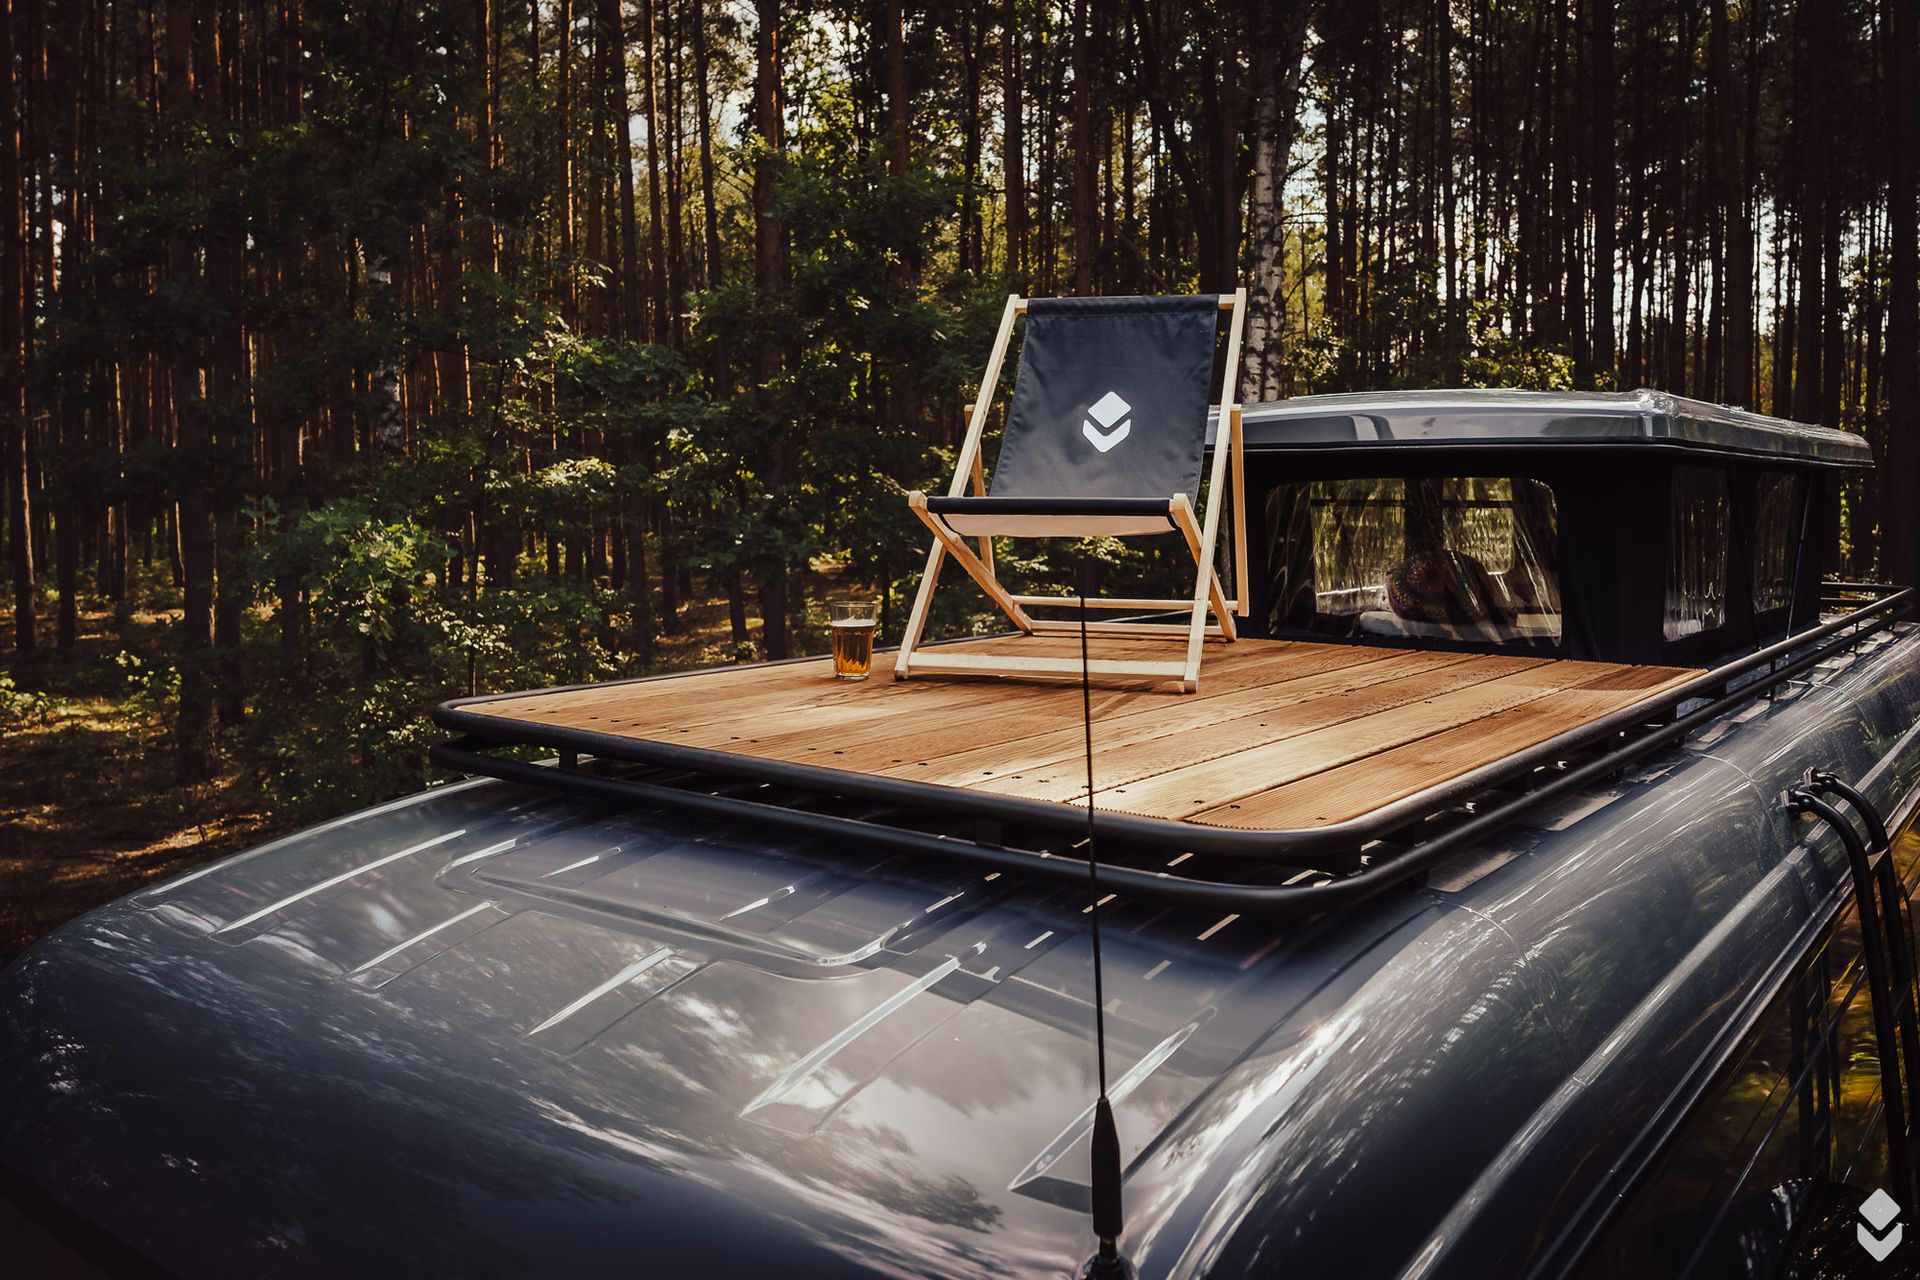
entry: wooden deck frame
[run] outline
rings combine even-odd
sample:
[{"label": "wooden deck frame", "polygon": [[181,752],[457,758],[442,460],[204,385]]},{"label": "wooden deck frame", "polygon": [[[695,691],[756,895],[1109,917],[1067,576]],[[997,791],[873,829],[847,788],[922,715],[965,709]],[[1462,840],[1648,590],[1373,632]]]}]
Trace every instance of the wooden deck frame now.
[{"label": "wooden deck frame", "polygon": [[[1698,678],[1693,669],[1629,666],[1542,657],[1246,638],[1213,656],[1203,688],[1176,701],[1160,690],[1184,668],[1164,638],[1098,636],[1090,642],[1090,673],[1104,679],[1092,696],[1096,792],[1102,813],[1223,831],[1305,830],[1340,824],[1439,786]],[[888,679],[898,653],[876,653],[870,682],[836,681],[829,658],[467,700],[445,725],[490,741],[516,741],[799,786],[824,794],[870,796],[901,787],[926,806],[1010,806],[1034,819],[1038,807],[1084,805],[1087,779],[1080,691],[1026,678],[1049,658],[1079,665],[1079,636],[1011,634],[935,645],[956,677],[898,683]]]},{"label": "wooden deck frame", "polygon": [[[1090,634],[1187,640],[1183,659],[1100,664],[1091,674],[1176,680],[1181,693],[1197,690],[1205,640],[1237,640],[1236,618],[1249,612],[1248,565],[1242,413],[1236,396],[1247,299],[1245,288],[1219,299],[1220,310],[1231,312],[1205,513],[1201,516],[1184,493],[1172,495],[1170,517],[1196,560],[1196,582],[1191,598],[1089,599],[1087,608],[1189,612],[1186,623],[1103,622],[1088,625]],[[1016,596],[999,581],[993,565],[992,536],[978,536],[978,553],[928,508],[924,492],[909,493],[909,507],[934,536],[893,672],[899,681],[923,674],[982,674],[978,657],[925,651],[922,642],[932,598],[946,560],[952,558],[1024,634],[1078,631],[1079,623],[1032,617],[1030,607],[1075,605],[1077,597]],[[959,498],[970,484],[976,497],[987,494],[981,443],[1016,319],[1027,310],[1026,298],[1009,295],[978,392],[947,496]],[[1002,672],[1036,675],[1078,676],[1082,669],[1078,658],[1008,658]],[[1230,485],[1235,593],[1228,596],[1215,563],[1222,507],[1228,503]],[[1061,517],[1059,536],[1075,536],[1073,517]]]},{"label": "wooden deck frame", "polygon": [[[1103,865],[1103,883],[1139,901],[1201,905],[1276,919],[1306,919],[1369,901],[1391,886],[1409,883],[1544,806],[1618,780],[1624,770],[1790,682],[1804,680],[1912,612],[1912,589],[1875,588],[1879,598],[1709,671],[1675,670],[1672,683],[1645,667],[1641,678],[1600,679],[1623,697],[1613,707],[1574,706],[1558,692],[1385,752],[1424,771],[1390,790],[1370,764],[1355,762],[1357,787],[1328,789],[1334,774],[1297,758],[1289,790],[1308,808],[1230,801],[1197,811],[1191,789],[1176,790],[1172,818],[980,790],[978,750],[997,739],[1019,744],[1024,760],[1001,762],[1025,775],[1035,762],[1034,704],[1063,701],[1051,718],[1069,770],[1083,779],[1078,701],[1033,686],[1016,693],[1027,705],[981,719],[949,706],[879,708],[864,732],[832,733],[852,707],[829,705],[850,700],[949,702],[986,682],[851,685],[833,680],[825,658],[458,699],[434,708],[433,721],[461,736],[430,748],[433,763],[459,773],[732,826],[743,823],[814,838],[824,850],[870,850],[943,864],[952,860],[1041,884],[1085,884],[1087,862],[1032,839],[1050,832],[1077,841],[1092,824],[1106,839],[1182,854],[1163,866]],[[1260,651],[1281,652],[1289,643],[1250,640],[1228,653],[1205,693],[1153,716],[1216,719],[1201,702],[1240,694],[1296,706],[1307,669],[1276,683]],[[812,675],[823,695],[790,708],[812,728],[784,717],[779,742],[763,739],[768,707],[716,708],[735,730],[705,714],[709,690],[729,700],[784,671]],[[957,726],[971,741],[947,745],[965,754],[965,778],[926,779],[915,752],[895,744],[902,727],[931,718]],[[1103,742],[1127,711],[1114,700],[1148,696],[1103,690],[1097,695]],[[529,745],[561,752],[558,768],[489,754],[495,749]],[[1276,885],[1265,869],[1276,863],[1331,872],[1333,879],[1294,876]],[[648,708],[648,688],[663,696],[654,704],[700,722],[662,723]],[[867,802],[853,815],[816,804],[823,794]],[[668,775],[620,776],[614,761],[670,770]],[[795,790],[749,799],[740,780]],[[853,758],[853,737],[868,751],[892,747],[880,760]],[[1539,710],[1558,720],[1510,733]],[[1473,655],[1429,653],[1428,663],[1469,662]],[[1260,707],[1241,707],[1238,723],[1260,726]],[[1247,860],[1259,865],[1252,883],[1235,869]],[[947,829],[927,830],[924,817],[947,816]],[[1207,739],[1166,725],[1176,741]],[[1444,812],[1457,819],[1436,827],[1425,820]],[[1234,767],[1228,781],[1245,782],[1246,768]],[[876,654],[877,674],[893,654]],[[585,700],[569,712],[553,704]]]}]

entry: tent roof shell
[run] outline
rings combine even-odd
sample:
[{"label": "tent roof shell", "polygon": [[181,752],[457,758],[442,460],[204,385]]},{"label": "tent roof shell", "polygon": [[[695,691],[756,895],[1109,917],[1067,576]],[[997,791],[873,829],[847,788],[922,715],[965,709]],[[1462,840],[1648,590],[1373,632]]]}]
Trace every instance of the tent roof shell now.
[{"label": "tent roof shell", "polygon": [[1695,452],[1843,468],[1868,468],[1874,463],[1871,447],[1863,436],[1643,389],[1625,392],[1546,392],[1494,389],[1443,389],[1318,395],[1246,405],[1242,413],[1247,447],[1252,450],[1406,447],[1422,448],[1568,446],[1679,448]]}]

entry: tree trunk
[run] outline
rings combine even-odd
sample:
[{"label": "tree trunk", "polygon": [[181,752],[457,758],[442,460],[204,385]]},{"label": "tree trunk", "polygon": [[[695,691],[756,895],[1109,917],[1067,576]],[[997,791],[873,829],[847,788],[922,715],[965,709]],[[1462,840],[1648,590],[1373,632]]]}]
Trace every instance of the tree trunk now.
[{"label": "tree trunk", "polygon": [[982,142],[981,63],[984,42],[981,38],[982,14],[975,0],[963,0],[958,27],[958,40],[962,65],[962,101],[961,201],[958,229],[958,269],[965,276],[980,272],[979,250],[980,240],[978,206],[979,174]]},{"label": "tree trunk", "polygon": [[910,115],[902,0],[881,0],[879,37],[885,126],[884,146],[889,176],[896,179],[904,178],[910,170]]},{"label": "tree trunk", "polygon": [[1345,107],[1340,101],[1330,98],[1326,106],[1325,145],[1321,163],[1322,198],[1324,207],[1322,316],[1327,328],[1335,338],[1349,338],[1352,329],[1347,303],[1346,263],[1346,226],[1349,220],[1341,187],[1345,137]]},{"label": "tree trunk", "polygon": [[743,574],[736,564],[727,570],[726,579],[730,632],[730,638],[735,647],[749,643],[749,635],[745,600],[746,592]]},{"label": "tree trunk", "polygon": [[573,108],[573,73],[574,19],[573,0],[559,0],[559,120],[561,145],[559,211],[561,256],[565,279],[562,291],[562,315],[570,322],[578,322],[579,314],[574,235],[575,227],[575,184]]},{"label": "tree trunk", "polygon": [[1256,26],[1257,67],[1254,154],[1251,199],[1252,268],[1241,396],[1250,401],[1277,399],[1283,394],[1282,375],[1284,356],[1285,187],[1294,128],[1308,11],[1305,0],[1291,0],[1283,5],[1255,6],[1256,16],[1265,9],[1266,27]]},{"label": "tree trunk", "polygon": [[1742,148],[1738,132],[1726,0],[1711,0],[1709,49],[1710,79],[1713,89],[1716,183],[1723,222],[1723,257],[1717,268],[1720,279],[1721,306],[1712,323],[1722,336],[1724,372],[1719,391],[1728,404],[1751,405],[1754,367],[1754,337],[1752,313],[1753,235],[1747,209],[1742,163]]},{"label": "tree trunk", "polygon": [[[788,274],[787,229],[776,211],[778,167],[785,143],[780,51],[781,21],[780,0],[756,0],[757,27],[755,49],[754,123],[765,149],[754,171],[755,282],[764,306],[772,310],[784,305]],[[755,560],[755,577],[761,603],[764,656],[776,660],[787,657],[788,565],[778,554],[763,552]],[[769,476],[775,500],[784,501],[797,468],[791,429],[783,424],[773,445]],[[755,373],[763,387],[778,375],[784,364],[784,352],[776,342],[765,341],[758,347]]]},{"label": "tree trunk", "polygon": [[635,184],[633,173],[630,98],[628,88],[626,46],[622,0],[601,0],[602,39],[607,47],[603,91],[613,118],[615,177],[617,181],[621,239],[618,302],[618,333],[638,341],[646,336],[639,281]]},{"label": "tree trunk", "polygon": [[1073,89],[1072,148],[1073,161],[1070,210],[1073,257],[1072,291],[1077,295],[1091,295],[1095,290],[1097,245],[1095,232],[1096,162],[1093,123],[1093,80],[1095,73],[1091,48],[1089,0],[1073,0],[1072,10]]},{"label": "tree trunk", "polygon": [[1016,289],[1024,289],[1023,274],[1026,264],[1025,248],[1027,237],[1024,138],[1024,105],[1022,87],[1022,52],[1017,0],[1006,0],[1003,20],[1002,73],[1003,152],[1006,258],[1006,270]]},{"label": "tree trunk", "polygon": [[712,138],[712,115],[709,84],[710,68],[709,38],[703,0],[693,0],[693,33],[696,69],[696,83],[705,245],[706,249],[705,282],[708,288],[716,288],[723,283],[724,277],[715,189]]},{"label": "tree trunk", "polygon": [[[243,478],[251,455],[251,417],[247,410],[247,350],[242,320],[245,304],[244,226],[231,215],[208,228],[206,256],[209,291],[219,319],[210,347],[209,376],[220,430],[215,443],[223,463],[218,472],[225,480],[215,497],[213,514],[217,538],[213,636],[216,653],[216,702],[221,723],[230,728],[240,723],[245,705],[240,661],[241,617],[248,593],[247,570],[248,519],[243,512]],[[224,7],[219,32],[219,66],[213,95],[228,126],[238,128],[245,117],[240,95],[240,24],[237,10]]]},{"label": "tree trunk", "polygon": [[1799,255],[1797,266],[1799,294],[1795,315],[1796,351],[1792,413],[1799,420],[1813,423],[1821,418],[1823,329],[1826,318],[1823,300],[1825,207],[1827,192],[1825,157],[1830,141],[1826,136],[1826,21],[1822,0],[1798,0],[1798,24],[1807,67],[1800,86],[1802,108],[1794,140],[1800,182],[1798,219]]},{"label": "tree trunk", "polygon": [[681,43],[679,19],[673,6],[668,3],[663,61],[666,90],[666,228],[666,296],[668,300],[667,342],[676,350],[684,350],[687,304],[686,255],[684,225],[683,103],[684,81],[680,56]]},{"label": "tree trunk", "polygon": [[0,467],[4,467],[8,556],[13,595],[14,650],[23,655],[34,650],[37,642],[28,437],[23,370],[27,352],[29,281],[24,231],[27,215],[22,177],[23,137],[21,126],[22,97],[15,53],[21,30],[16,18],[15,0],[0,0],[0,215],[0,334]]},{"label": "tree trunk", "polygon": [[1889,114],[1891,282],[1887,331],[1888,445],[1885,467],[1881,470],[1883,526],[1882,571],[1887,580],[1905,585],[1920,581],[1920,277],[1920,257],[1916,231],[1916,147],[1920,147],[1920,83],[1916,83],[1916,0],[1889,0],[1889,71],[1886,98]]},{"label": "tree trunk", "polygon": [[[657,104],[657,88],[655,0],[643,0],[643,73],[645,80],[643,103],[647,133],[646,153],[648,170],[650,311],[652,322],[647,331],[652,341],[665,344],[671,340],[670,306],[677,307],[677,300],[670,304],[663,222],[659,136],[660,115]],[[623,181],[631,183],[631,144],[623,148],[621,158]],[[637,325],[630,336],[641,336]],[[621,85],[625,86],[623,57]],[[627,113],[623,110],[621,116],[624,121]]]},{"label": "tree trunk", "polygon": [[1593,340],[1591,346],[1592,377],[1598,385],[1611,385],[1616,377],[1618,343],[1615,326],[1615,294],[1617,173],[1614,145],[1616,127],[1614,85],[1615,12],[1613,0],[1593,0],[1590,19],[1591,39],[1589,66],[1591,79],[1590,212],[1593,227],[1592,276]]},{"label": "tree trunk", "polygon": [[[175,334],[171,339],[171,391],[180,497],[176,508],[183,587],[179,718],[177,727],[180,773],[188,781],[204,778],[212,767],[206,733],[213,712],[210,661],[214,569],[210,501],[207,478],[209,435],[206,404],[202,398],[197,348],[190,335]],[[184,132],[193,113],[195,86],[191,71],[191,47],[195,20],[193,0],[166,0],[166,111],[171,128]],[[177,231],[166,241],[166,273],[172,288],[190,297],[199,291],[198,271],[187,232]]]}]

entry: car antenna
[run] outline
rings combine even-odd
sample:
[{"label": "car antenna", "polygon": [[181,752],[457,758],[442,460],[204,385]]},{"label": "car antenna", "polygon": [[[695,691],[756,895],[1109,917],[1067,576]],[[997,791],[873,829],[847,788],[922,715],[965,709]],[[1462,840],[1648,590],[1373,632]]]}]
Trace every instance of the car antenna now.
[{"label": "car antenna", "polygon": [[1118,1249],[1117,1240],[1123,1229],[1122,1170],[1118,1135],[1108,1094],[1099,909],[1101,905],[1095,839],[1094,773],[1091,728],[1091,705],[1086,596],[1083,588],[1079,598],[1080,644],[1087,796],[1086,854],[1091,926],[1094,1008],[1099,1089],[1090,1141],[1092,1221],[1099,1248],[1082,1268],[1082,1280],[1134,1280],[1135,1268]]}]

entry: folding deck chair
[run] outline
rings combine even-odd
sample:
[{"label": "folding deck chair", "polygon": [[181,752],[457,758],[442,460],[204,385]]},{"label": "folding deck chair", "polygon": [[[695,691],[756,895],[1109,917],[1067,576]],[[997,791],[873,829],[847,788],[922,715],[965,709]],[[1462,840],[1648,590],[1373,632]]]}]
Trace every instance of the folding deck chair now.
[{"label": "folding deck chair", "polygon": [[[1075,632],[1077,622],[1033,618],[1028,609],[1074,604],[1073,597],[1015,595],[999,582],[993,566],[992,537],[1136,536],[1179,531],[1197,563],[1191,599],[1088,598],[1087,607],[1141,612],[1191,610],[1184,623],[1107,622],[1089,628],[1101,635],[1186,639],[1183,660],[1094,660],[1091,674],[1176,680],[1186,693],[1196,689],[1206,636],[1236,639],[1234,616],[1248,613],[1241,414],[1235,395],[1246,297],[1244,288],[1229,296],[1026,299],[1009,297],[947,495],[909,494],[909,505],[935,539],[895,665],[896,679],[931,673],[1079,675],[1080,658],[943,653],[920,644],[942,563],[952,556],[1023,633]],[[1026,315],[1017,379],[989,492],[983,475],[982,437],[1015,319]],[[1230,313],[1216,440],[1203,520],[1197,514],[1208,424],[1209,396],[1222,311]],[[1227,597],[1213,561],[1229,481],[1232,486],[1235,598]]]}]

